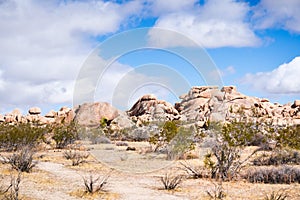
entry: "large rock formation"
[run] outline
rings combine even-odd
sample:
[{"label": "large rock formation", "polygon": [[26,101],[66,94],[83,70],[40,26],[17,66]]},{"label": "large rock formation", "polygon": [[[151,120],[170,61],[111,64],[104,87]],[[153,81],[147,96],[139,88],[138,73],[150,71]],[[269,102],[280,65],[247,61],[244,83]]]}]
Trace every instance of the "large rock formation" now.
[{"label": "large rock formation", "polygon": [[180,117],[179,112],[175,109],[173,105],[163,100],[158,100],[155,96],[150,94],[151,95],[145,95],[140,98],[132,107],[127,113],[132,118],[139,123],[154,121],[169,120],[180,119]]},{"label": "large rock formation", "polygon": [[106,120],[111,121],[120,115],[120,111],[112,106],[108,103],[104,102],[97,102],[95,103],[85,103],[81,105],[78,106],[75,110],[75,117],[74,119],[77,124],[84,126],[98,126],[100,125],[100,121],[105,118]]},{"label": "large rock formation", "polygon": [[224,86],[220,91],[217,87],[205,86],[200,87],[193,87],[187,94],[180,97],[183,100],[175,105],[180,114],[185,116],[188,121],[205,121],[209,120],[214,121],[229,121],[243,117],[250,121],[263,120],[278,125],[285,125],[300,124],[300,101],[296,101],[291,105],[289,104],[281,105],[277,103],[272,103],[267,99],[247,96],[237,91],[236,87],[232,86]]},{"label": "large rock formation", "polygon": [[247,96],[238,92],[236,86],[225,86],[220,89],[214,86],[197,86],[191,88],[188,93],[180,96],[181,101],[173,105],[163,100],[158,100],[155,96],[150,94],[142,96],[132,107],[128,112],[122,112],[107,103],[95,102],[97,103],[85,103],[74,109],[63,107],[58,111],[51,110],[44,116],[41,115],[42,111],[37,107],[30,108],[27,115],[22,115],[20,110],[16,109],[11,112],[4,115],[0,115],[0,122],[13,123],[27,123],[38,122],[42,124],[61,123],[69,123],[75,120],[79,125],[88,126],[99,126],[101,120],[105,118],[110,124],[111,130],[116,130],[129,129],[133,127],[142,126],[153,121],[180,120],[187,121],[191,123],[196,123],[200,126],[204,126],[208,120],[213,121],[228,121],[241,119],[242,117],[250,121],[263,121],[281,126],[286,125],[300,124],[300,100],[296,100],[292,103],[282,105],[278,103],[272,103],[267,99]]}]

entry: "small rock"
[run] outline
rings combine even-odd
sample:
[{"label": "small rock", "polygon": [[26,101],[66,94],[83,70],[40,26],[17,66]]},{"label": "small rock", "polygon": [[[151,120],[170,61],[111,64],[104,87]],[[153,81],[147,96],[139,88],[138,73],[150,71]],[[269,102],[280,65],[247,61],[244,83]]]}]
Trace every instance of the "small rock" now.
[{"label": "small rock", "polygon": [[41,109],[38,107],[33,107],[31,108],[30,108],[28,112],[29,112],[30,115],[39,115],[41,113]]},{"label": "small rock", "polygon": [[225,92],[230,94],[237,91],[236,86],[224,86],[221,90],[221,92]]},{"label": "small rock", "polygon": [[127,147],[126,151],[136,151],[136,148],[134,147]]}]

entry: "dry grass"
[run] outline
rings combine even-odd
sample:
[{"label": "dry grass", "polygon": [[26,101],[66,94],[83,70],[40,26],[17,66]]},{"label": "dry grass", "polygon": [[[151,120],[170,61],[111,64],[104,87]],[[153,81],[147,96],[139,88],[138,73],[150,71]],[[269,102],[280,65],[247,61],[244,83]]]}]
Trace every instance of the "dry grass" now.
[{"label": "dry grass", "polygon": [[99,192],[91,194],[87,193],[86,193],[84,189],[78,189],[68,193],[72,196],[77,197],[81,199],[93,200],[96,199],[111,200],[115,200],[120,199],[120,195],[116,193],[106,192]]},{"label": "dry grass", "polygon": [[[143,195],[141,199],[147,199],[147,195],[155,195],[159,197],[167,194],[174,198],[195,200],[200,199],[209,199],[206,191],[211,190],[215,187],[209,179],[186,179],[180,185],[180,189],[176,189],[171,191],[157,190],[162,185],[158,178],[162,176],[167,172],[178,173],[185,173],[181,168],[180,161],[173,163],[172,168],[165,168],[145,174],[136,174],[114,171],[111,176],[108,192],[101,192],[93,194],[88,194],[83,191],[81,175],[86,175],[90,173],[97,174],[106,174],[111,171],[111,168],[101,163],[91,155],[87,160],[89,161],[78,166],[72,166],[63,156],[63,151],[50,150],[35,153],[34,160],[47,164],[59,164],[63,170],[79,177],[76,179],[67,173],[67,177],[61,177],[55,170],[51,171],[46,171],[39,168],[38,165],[29,174],[25,173],[22,174],[22,182],[20,185],[20,196],[25,200],[29,199],[36,200],[44,199],[47,194],[50,200],[59,199],[55,197],[59,194],[61,199],[75,198],[76,199],[123,199],[127,194],[123,187],[128,187],[128,192],[135,192]],[[289,200],[295,200],[300,199],[300,184],[266,184],[250,183],[242,180],[236,181],[226,182],[222,184],[227,199],[263,199],[274,191],[284,190],[288,192]],[[16,171],[12,171],[9,165],[0,163],[0,173],[4,178],[5,182],[9,180],[11,173],[17,173]],[[189,160],[189,163],[196,166],[201,166],[203,163],[196,159],[194,160]],[[246,156],[248,152],[252,152],[253,147],[244,150],[243,156]],[[133,184],[134,181],[145,183],[146,184]],[[129,144],[134,146],[138,144]],[[134,154],[139,152],[130,152]],[[118,181],[122,181],[121,185]]]}]

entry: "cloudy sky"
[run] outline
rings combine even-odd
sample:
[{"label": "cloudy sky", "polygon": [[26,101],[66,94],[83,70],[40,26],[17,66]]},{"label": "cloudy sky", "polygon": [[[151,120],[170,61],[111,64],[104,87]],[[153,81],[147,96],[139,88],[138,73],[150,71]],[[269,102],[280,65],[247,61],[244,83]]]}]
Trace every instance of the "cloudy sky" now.
[{"label": "cloudy sky", "polygon": [[[189,43],[172,37],[155,34],[153,27],[163,28],[184,35],[203,47],[216,66],[224,85],[236,85],[243,94],[269,98],[271,101],[283,103],[300,98],[300,0],[294,0],[154,0],[91,0],[85,1],[77,0],[0,0],[0,112],[5,113],[17,107],[25,113],[32,106],[40,106],[45,113],[51,109],[57,109],[64,105],[73,106],[74,87],[83,66],[87,61],[91,63],[91,54],[98,45],[117,34],[130,30],[146,27],[150,28],[148,34],[150,43],[162,49],[177,46],[189,46]],[[171,72],[173,66],[179,77],[192,80],[197,78],[187,65],[159,51],[144,50],[129,54],[119,58],[112,63],[104,76],[98,79],[94,94],[94,101],[112,101],[112,96],[121,96],[113,91],[124,79],[137,80],[147,80],[155,84],[144,85],[139,81],[140,87],[135,88],[131,95],[128,105],[140,95],[146,92],[152,92],[161,98],[171,90],[167,87],[162,87],[161,81],[164,77],[145,70],[148,64],[155,62],[157,68],[166,66]],[[132,72],[132,70],[144,65],[142,72]],[[102,63],[106,59],[99,56],[94,62]],[[120,46],[131,44],[130,40],[121,41]],[[190,85],[201,84],[201,81],[191,81]]]}]

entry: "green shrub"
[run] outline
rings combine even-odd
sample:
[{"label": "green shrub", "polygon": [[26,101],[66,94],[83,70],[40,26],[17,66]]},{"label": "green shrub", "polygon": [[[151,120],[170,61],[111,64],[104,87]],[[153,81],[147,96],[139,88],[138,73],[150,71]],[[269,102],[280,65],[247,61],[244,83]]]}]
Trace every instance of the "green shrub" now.
[{"label": "green shrub", "polygon": [[43,141],[43,137],[48,131],[48,127],[34,125],[29,123],[21,123],[13,125],[4,123],[0,123],[0,148],[5,150],[8,151],[14,151],[24,147],[25,146],[34,146],[39,142]]},{"label": "green shrub", "polygon": [[195,147],[195,145],[193,141],[193,133],[195,132],[193,128],[194,127],[188,128],[181,127],[178,129],[178,133],[172,139],[167,146],[167,158],[168,160],[177,159],[181,157],[182,157],[182,155],[188,151],[193,150]]},{"label": "green shrub", "polygon": [[253,155],[258,151],[256,150],[250,154],[250,156],[243,160],[241,160],[241,152],[244,147],[247,146],[257,132],[256,127],[251,123],[234,121],[230,123],[220,124],[214,124],[211,129],[215,136],[215,143],[212,147],[210,152],[205,155],[204,164],[211,172],[211,178],[219,179],[224,180],[228,180],[236,176],[242,167],[245,162]]},{"label": "green shrub", "polygon": [[167,153],[167,159],[174,159],[179,158],[185,153],[190,150],[194,149],[196,137],[198,137],[198,133],[196,128],[193,126],[185,126],[178,121],[165,121],[162,126],[160,126],[159,130],[153,133],[153,131],[149,139],[149,143],[154,146],[153,149],[157,152],[162,152]]},{"label": "green shrub", "polygon": [[161,148],[164,148],[177,134],[179,129],[179,125],[178,121],[166,121],[159,132],[154,134],[155,135],[150,136],[149,140],[150,144],[154,145],[155,147],[155,151],[157,151]]},{"label": "green shrub", "polygon": [[284,128],[278,129],[276,134],[275,135],[275,139],[277,143],[278,146],[283,147],[288,147],[294,149],[300,150],[300,125],[295,125],[297,126],[289,126]]},{"label": "green shrub", "polygon": [[62,124],[54,125],[53,130],[53,137],[52,137],[56,143],[56,147],[61,149],[65,147],[70,144],[74,143],[75,140],[79,139],[77,127],[75,123],[73,122],[69,124]]}]

